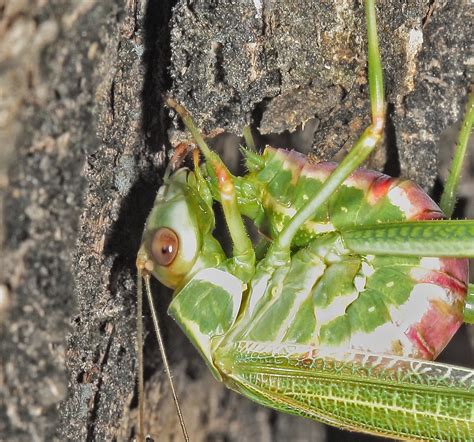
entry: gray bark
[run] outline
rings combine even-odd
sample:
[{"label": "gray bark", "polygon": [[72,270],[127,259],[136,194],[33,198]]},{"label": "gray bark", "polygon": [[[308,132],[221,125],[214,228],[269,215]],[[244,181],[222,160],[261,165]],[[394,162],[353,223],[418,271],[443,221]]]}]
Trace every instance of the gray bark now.
[{"label": "gray bark", "polygon": [[[245,124],[251,123],[267,135],[257,141],[290,148],[298,146],[320,159],[343,155],[370,120],[367,95],[364,15],[361,2],[225,1],[127,1],[79,2],[68,0],[22,2],[10,0],[0,12],[0,85],[2,98],[1,128],[2,255],[0,295],[8,293],[9,303],[0,303],[2,375],[0,440],[128,440],[133,437],[136,417],[135,376],[135,259],[143,227],[171,149],[166,130],[176,125],[163,107],[162,93],[169,92],[190,110],[197,123],[206,131],[221,129],[238,135]],[[388,1],[379,2],[381,43],[386,79],[389,124],[385,144],[371,160],[370,164],[414,179],[427,189],[432,188],[438,173],[438,141],[443,131],[459,119],[470,79],[467,51],[473,12],[467,1]],[[261,441],[376,440],[327,428],[317,423],[269,411],[229,391],[212,379],[195,350],[165,314],[170,294],[155,284],[159,313],[179,395],[192,440]],[[146,428],[155,440],[180,440],[179,428],[150,323],[146,322]],[[471,347],[464,329],[442,358],[458,364],[473,364]],[[235,148],[226,143],[224,157],[235,158]]]}]

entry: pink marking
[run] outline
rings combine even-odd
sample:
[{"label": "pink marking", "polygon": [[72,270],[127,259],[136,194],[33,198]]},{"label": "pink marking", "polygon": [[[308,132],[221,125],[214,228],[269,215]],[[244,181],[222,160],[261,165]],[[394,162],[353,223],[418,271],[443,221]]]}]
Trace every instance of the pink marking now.
[{"label": "pink marking", "polygon": [[273,154],[283,161],[285,165],[292,166],[288,163],[296,163],[297,168],[301,169],[303,168],[307,171],[314,171],[318,172],[322,170],[331,172],[335,169],[338,164],[333,162],[322,162],[314,164],[309,162],[304,154],[301,153],[294,150],[288,150],[279,148],[277,149],[270,146],[266,146],[264,153],[268,152],[270,156]]},{"label": "pink marking", "polygon": [[452,338],[463,322],[458,306],[454,305],[449,305],[441,301],[431,301],[431,308],[425,313],[419,323],[415,324],[406,331],[407,336],[419,350],[421,354],[417,355],[426,359],[434,359],[442,351]]},{"label": "pink marking", "polygon": [[398,184],[399,180],[395,179],[383,174],[379,174],[379,175],[373,182],[368,192],[367,197],[368,200],[371,205],[375,205],[378,201],[386,196],[390,190]]},{"label": "pink marking", "polygon": [[[433,201],[419,186],[410,181],[403,181],[369,169],[359,168],[350,175],[345,182],[348,185],[362,190],[366,193],[368,201],[372,204],[376,204],[379,200],[387,196],[388,192],[396,186],[398,186],[405,193],[407,198],[416,209],[415,212],[409,215],[408,219],[415,219],[419,216],[423,219],[435,219],[439,218],[440,209]],[[301,170],[301,174],[323,181],[332,173],[337,166],[337,163],[329,162],[322,162],[315,164],[309,163],[304,155],[298,152],[281,149],[275,149],[267,146],[266,150],[279,156],[288,168],[292,167]],[[427,214],[433,212],[433,218],[429,218]]]},{"label": "pink marking", "polygon": [[[468,259],[439,258],[440,270],[427,270],[415,278],[417,282],[434,284],[444,289],[446,295],[445,299],[435,299],[430,302],[430,308],[423,315],[418,323],[412,325],[405,333],[420,352],[417,356],[433,360],[444,349],[463,322],[462,310],[467,293],[468,271]],[[418,271],[423,269],[418,267]]]},{"label": "pink marking", "polygon": [[467,285],[469,276],[469,259],[449,258],[440,258],[441,266],[441,271],[449,275],[463,283]]},{"label": "pink marking", "polygon": [[412,343],[417,350],[418,348],[418,352],[410,355],[411,357],[429,360],[433,360],[435,357],[433,351],[426,347],[426,344],[420,337],[416,326],[412,326],[412,327],[405,332],[405,333],[408,338]]},{"label": "pink marking", "polygon": [[290,163],[294,163],[299,169],[301,169],[306,165],[307,161],[307,157],[301,153],[293,150],[289,151],[287,151],[286,150],[287,154],[286,164]]},{"label": "pink marking", "polygon": [[[410,202],[414,211],[406,214],[407,216],[407,220],[417,220],[420,215],[429,212],[434,212],[439,213],[441,211],[437,204],[415,183],[411,181],[406,180],[399,183],[398,187],[405,192],[407,198]],[[423,219],[429,219],[428,217]]]},{"label": "pink marking", "polygon": [[363,191],[367,195],[368,192],[374,181],[381,175],[379,172],[366,169],[357,169],[346,179],[345,184]]},{"label": "pink marking", "polygon": [[291,151],[283,149],[275,149],[268,146],[265,150],[274,154],[276,158],[282,161],[284,169],[292,171],[292,181],[295,185],[298,180],[301,172],[307,163],[307,159],[306,156],[296,151],[292,150]]},{"label": "pink marking", "polygon": [[426,210],[422,212],[420,212],[412,217],[411,220],[421,221],[422,220],[429,220],[444,219],[445,217],[443,213],[442,213],[440,209],[436,209],[438,210]]},{"label": "pink marking", "polygon": [[[456,332],[462,323],[462,308],[467,291],[468,271],[468,259],[439,258],[440,270],[434,270],[417,268],[417,282],[434,284],[442,288],[445,292],[444,299],[438,299],[430,301],[430,306],[418,322],[409,326],[405,333],[417,351],[413,356],[428,359],[433,359],[440,353]],[[403,199],[407,200],[407,220],[419,220],[442,219],[444,216],[437,204],[416,184],[407,180],[401,181],[375,171],[364,169],[357,169],[346,181],[347,185],[363,190],[370,204],[375,204],[385,198],[390,191],[396,187]],[[338,165],[336,163],[326,162],[312,164],[307,161],[305,156],[297,152],[267,147],[265,152],[276,155],[284,162],[286,167],[297,170],[298,174],[325,181]]]},{"label": "pink marking", "polygon": [[281,160],[287,167],[301,169],[307,162],[306,156],[301,153],[294,150],[278,149],[273,148],[268,145],[265,150],[271,153]]},{"label": "pink marking", "polygon": [[[436,203],[414,182],[407,180],[403,181],[369,169],[359,168],[352,173],[346,180],[346,184],[364,191],[370,204],[375,204],[381,199],[387,196],[388,192],[396,186],[403,192],[410,203],[414,211],[406,214],[408,220],[440,219],[442,216],[442,212]],[[304,175],[324,181],[334,170],[337,166],[337,163],[331,162],[322,162],[315,164],[309,163],[306,156],[294,150],[277,149],[267,145],[265,152],[276,155],[284,162],[286,167],[298,170]]]},{"label": "pink marking", "polygon": [[311,164],[308,161],[301,172],[302,176],[307,176],[323,182],[327,179],[337,166],[337,163],[329,162],[323,162],[315,164]]},{"label": "pink marking", "polygon": [[[451,275],[451,267],[445,267],[443,271],[427,270],[423,275],[415,280],[419,283],[431,283],[443,288],[448,293],[452,295],[459,301],[463,302],[467,293],[467,287],[466,283],[456,278]],[[456,263],[452,263],[455,270],[456,268]],[[452,260],[455,261],[468,261],[466,260]]]}]

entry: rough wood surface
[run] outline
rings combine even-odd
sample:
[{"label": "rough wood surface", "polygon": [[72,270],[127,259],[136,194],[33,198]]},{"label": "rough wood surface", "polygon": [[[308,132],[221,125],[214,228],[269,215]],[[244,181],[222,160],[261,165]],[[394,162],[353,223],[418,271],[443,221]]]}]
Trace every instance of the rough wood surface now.
[{"label": "rough wood surface", "polygon": [[[269,135],[258,140],[311,149],[317,159],[343,153],[368,121],[368,104],[365,83],[365,35],[361,2],[344,0],[334,2],[248,1],[147,1],[8,0],[0,4],[0,94],[1,98],[0,127],[2,171],[8,170],[8,181],[2,173],[2,251],[0,295],[9,293],[9,305],[0,304],[2,380],[0,411],[0,439],[9,441],[76,440],[128,440],[133,437],[136,414],[135,381],[135,325],[134,262],[144,224],[171,149],[165,131],[174,124],[162,104],[162,93],[169,91],[187,107],[204,130],[220,128],[239,134],[243,125],[250,122]],[[391,170],[413,178],[429,189],[437,177],[438,140],[442,132],[459,118],[469,81],[468,48],[472,9],[466,1],[386,1],[378,3],[384,14],[380,22],[382,53],[387,80],[389,122],[387,145],[371,164]],[[165,314],[170,293],[155,285],[167,347],[192,441],[299,441],[376,440],[328,429],[316,423],[266,410],[225,389],[213,380],[194,349]],[[146,346],[147,431],[157,440],[180,440],[179,429],[154,338],[149,334]],[[472,346],[464,329],[444,357],[455,363],[472,364]],[[306,131],[289,132],[304,123]]]}]

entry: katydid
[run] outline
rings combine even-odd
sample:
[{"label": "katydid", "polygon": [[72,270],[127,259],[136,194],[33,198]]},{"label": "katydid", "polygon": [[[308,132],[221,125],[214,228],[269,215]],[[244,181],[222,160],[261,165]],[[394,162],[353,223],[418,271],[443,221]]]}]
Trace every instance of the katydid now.
[{"label": "katydid", "polygon": [[[245,176],[232,176],[217,154],[210,150],[187,111],[172,99],[166,101],[180,116],[206,161],[201,167],[196,153],[194,172],[184,167],[166,175],[146,224],[137,260],[139,298],[143,278],[153,313],[150,280],[151,275],[175,291],[168,311],[198,350],[216,379],[247,398],[277,410],[321,421],[341,428],[405,440],[470,440],[474,432],[474,370],[433,362],[465,320],[473,322],[472,286],[468,284],[468,257],[474,257],[474,221],[444,219],[452,216],[460,166],[474,118],[474,94],[469,100],[453,168],[439,208],[416,184],[359,167],[384,136],[385,112],[382,70],[378,46],[374,1],[367,0],[368,69],[372,122],[341,163],[311,164],[299,153],[267,147],[261,155],[249,149],[244,151],[248,172]],[[220,202],[233,246],[232,257],[227,257],[213,233],[215,222],[213,203]],[[263,257],[257,256],[242,217],[250,219],[269,242]],[[173,392],[184,434],[188,439],[176,396]],[[154,314],[158,339],[169,375],[166,359]],[[137,313],[141,319],[141,299]],[[143,422],[138,433],[143,438]]]}]

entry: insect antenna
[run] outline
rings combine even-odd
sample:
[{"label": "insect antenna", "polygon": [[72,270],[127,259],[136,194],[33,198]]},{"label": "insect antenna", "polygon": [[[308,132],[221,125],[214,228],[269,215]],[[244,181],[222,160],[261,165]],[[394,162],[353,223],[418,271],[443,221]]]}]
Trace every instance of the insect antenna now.
[{"label": "insect antenna", "polygon": [[138,374],[137,373],[138,404],[139,408],[138,413],[138,431],[136,441],[142,441],[144,437],[144,375],[143,352],[143,297],[142,276],[141,272],[137,272],[137,279],[136,287],[137,291],[137,315],[136,319],[137,323],[137,333],[136,346],[137,360],[138,368],[137,366]]},{"label": "insect antenna", "polygon": [[150,283],[150,276],[148,272],[139,270],[138,274],[137,287],[138,294],[137,295],[137,344],[139,348],[137,350],[138,358],[138,384],[139,406],[139,436],[138,440],[143,437],[143,408],[144,400],[143,377],[143,342],[142,333],[143,329],[142,320],[142,277],[145,282],[145,289],[150,308],[152,318],[155,332],[164,366],[170,385],[178,417],[182,430],[185,441],[189,442],[189,437],[186,428],[173,381],[164,345],[152,295]]}]

